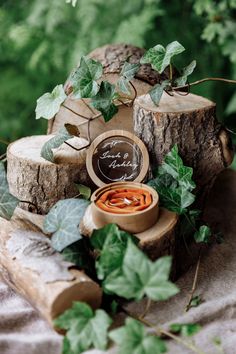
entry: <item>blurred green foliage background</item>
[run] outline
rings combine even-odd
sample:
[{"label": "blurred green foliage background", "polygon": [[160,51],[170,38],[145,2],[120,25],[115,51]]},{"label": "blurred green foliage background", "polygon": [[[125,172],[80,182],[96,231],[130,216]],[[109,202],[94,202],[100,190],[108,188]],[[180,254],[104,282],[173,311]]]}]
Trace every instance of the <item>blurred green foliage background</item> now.
[{"label": "blurred green foliage background", "polygon": [[[36,122],[34,118],[35,100],[46,91],[50,91],[58,83],[63,83],[74,66],[78,63],[80,56],[99,46],[109,43],[124,42],[143,47],[148,48],[159,43],[165,45],[174,40],[178,40],[187,49],[178,65],[187,65],[191,59],[197,59],[197,67],[190,80],[196,80],[204,77],[215,76],[236,79],[236,0],[177,0],[173,1],[155,0],[77,0],[75,7],[63,0],[0,0],[0,64],[1,70],[0,81],[0,137],[8,141],[12,141],[22,136],[44,132],[47,124],[42,120]],[[196,87],[191,91],[217,101],[218,118],[230,128],[236,130],[236,86],[222,83],[209,82]],[[5,148],[0,144],[1,151]]]}]

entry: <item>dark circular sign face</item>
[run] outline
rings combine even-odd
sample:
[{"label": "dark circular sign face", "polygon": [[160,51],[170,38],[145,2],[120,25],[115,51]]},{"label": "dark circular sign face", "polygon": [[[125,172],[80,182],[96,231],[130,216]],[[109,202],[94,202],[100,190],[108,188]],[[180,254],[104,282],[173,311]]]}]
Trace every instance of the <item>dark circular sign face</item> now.
[{"label": "dark circular sign face", "polygon": [[124,136],[113,136],[106,139],[99,143],[93,153],[92,160],[92,165],[95,173],[99,179],[103,182],[107,184],[108,183],[120,181],[134,181],[140,173],[142,168],[143,160],[143,156],[141,151],[138,145],[132,140]]}]

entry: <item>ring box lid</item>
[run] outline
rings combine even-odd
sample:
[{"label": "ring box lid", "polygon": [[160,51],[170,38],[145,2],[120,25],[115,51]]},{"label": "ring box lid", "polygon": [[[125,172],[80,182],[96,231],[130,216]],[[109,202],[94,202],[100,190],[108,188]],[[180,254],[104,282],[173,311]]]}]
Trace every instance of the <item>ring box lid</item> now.
[{"label": "ring box lid", "polygon": [[110,183],[124,181],[129,181],[142,182],[147,174],[149,167],[149,157],[147,149],[143,142],[136,136],[128,131],[120,130],[111,130],[99,135],[92,143],[87,151],[86,162],[87,169],[90,176],[94,183],[99,187],[103,186]]}]

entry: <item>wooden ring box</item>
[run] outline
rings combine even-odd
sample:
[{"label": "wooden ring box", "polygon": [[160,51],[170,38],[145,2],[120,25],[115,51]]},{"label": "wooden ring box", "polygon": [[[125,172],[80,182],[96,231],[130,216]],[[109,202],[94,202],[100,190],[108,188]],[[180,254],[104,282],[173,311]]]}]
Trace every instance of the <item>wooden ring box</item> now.
[{"label": "wooden ring box", "polygon": [[[120,228],[128,232],[133,233],[139,233],[144,231],[150,228],[157,222],[159,213],[159,208],[158,204],[159,200],[159,197],[156,191],[152,188],[144,184],[137,182],[118,182],[116,183],[109,184],[100,188],[94,192],[91,198],[91,206],[92,218],[96,225],[100,228],[104,226],[109,223],[113,223],[117,224]],[[131,214],[116,214],[109,212],[104,211],[96,205],[96,200],[106,191],[119,188],[126,188],[143,189],[148,191],[152,196],[152,204],[148,207],[141,211],[137,211]]]},{"label": "wooden ring box", "polygon": [[[159,199],[157,192],[153,188],[141,183],[146,176],[149,168],[149,156],[146,148],[142,141],[133,134],[123,130],[112,130],[98,136],[92,143],[88,150],[86,160],[86,164],[89,175],[96,184],[100,188],[94,192],[91,198],[91,211],[93,220],[98,227],[102,227],[109,223],[115,223],[122,229],[131,233],[140,233],[152,227],[158,220],[159,209],[158,205]],[[117,214],[105,211],[100,208],[96,205],[96,200],[106,191],[113,189],[125,188],[146,189],[152,195],[152,202],[150,206],[143,210],[128,214]]]}]

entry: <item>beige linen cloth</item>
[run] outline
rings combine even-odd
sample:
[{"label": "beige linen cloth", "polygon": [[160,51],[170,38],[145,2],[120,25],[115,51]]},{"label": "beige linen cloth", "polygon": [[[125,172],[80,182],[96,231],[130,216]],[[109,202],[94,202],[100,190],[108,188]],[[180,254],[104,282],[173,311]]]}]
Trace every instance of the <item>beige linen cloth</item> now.
[{"label": "beige linen cloth", "polygon": [[[218,179],[211,194],[209,205],[207,209],[207,218],[216,226],[220,227],[225,236],[225,243],[213,246],[202,259],[200,267],[198,287],[196,293],[205,300],[202,304],[184,314],[184,308],[188,299],[188,293],[191,288],[195,269],[191,269],[179,279],[178,284],[181,290],[180,294],[165,302],[153,304],[147,316],[148,320],[154,323],[165,325],[178,322],[183,323],[195,322],[202,325],[202,329],[194,338],[196,344],[201,348],[204,353],[211,354],[223,353],[228,354],[236,354],[236,224],[235,220],[236,212],[236,172],[227,169]],[[27,302],[11,290],[4,283],[0,283],[0,354],[61,354],[62,337],[55,333],[49,326]],[[186,354],[193,352],[172,341],[168,341],[169,354]],[[143,313],[144,303],[137,304],[132,303],[128,306],[130,311]],[[215,337],[220,337],[222,343],[220,348],[213,343]],[[85,354],[99,354],[104,352],[97,350],[90,350]],[[115,353],[117,348],[113,348],[108,353]]]}]

